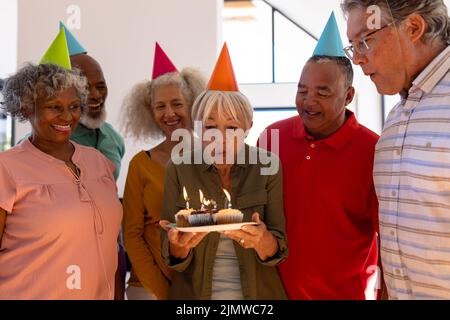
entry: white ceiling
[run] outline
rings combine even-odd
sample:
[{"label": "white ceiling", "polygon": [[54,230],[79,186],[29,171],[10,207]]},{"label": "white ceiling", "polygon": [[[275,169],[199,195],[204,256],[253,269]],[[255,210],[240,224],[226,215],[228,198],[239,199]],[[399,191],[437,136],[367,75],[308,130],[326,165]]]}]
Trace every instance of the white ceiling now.
[{"label": "white ceiling", "polygon": [[309,0],[267,0],[272,6],[280,10],[290,18],[305,28],[318,38],[320,35],[332,11],[334,10],[335,14],[340,30],[343,42],[346,42],[345,31],[345,20],[341,9],[340,8],[340,0],[317,0],[313,1]]},{"label": "white ceiling", "polygon": [[[294,21],[298,23],[317,37],[319,37],[330,15],[332,10],[334,10],[344,45],[347,43],[346,30],[346,24],[344,16],[340,6],[341,0],[267,0],[271,5],[281,11]],[[450,8],[450,0],[444,0],[448,8]]]}]

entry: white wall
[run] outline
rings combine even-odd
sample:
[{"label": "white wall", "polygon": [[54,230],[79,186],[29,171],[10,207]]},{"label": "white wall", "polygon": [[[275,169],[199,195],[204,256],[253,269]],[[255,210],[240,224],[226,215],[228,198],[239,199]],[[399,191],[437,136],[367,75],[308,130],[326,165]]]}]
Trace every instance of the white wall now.
[{"label": "white wall", "polygon": [[0,78],[3,78],[14,72],[16,68],[17,56],[17,0],[0,0],[0,37],[1,41],[0,58]]},{"label": "white wall", "polygon": [[[158,41],[178,68],[189,66],[198,68],[208,77],[215,63],[221,44],[222,12],[223,2],[219,0],[197,0],[193,1],[179,0],[135,0],[121,1],[99,0],[19,0],[18,13],[18,58],[19,66],[28,61],[37,62],[48,47],[58,31],[59,20],[63,20],[70,29],[69,19],[71,15],[66,12],[70,5],[76,5],[81,9],[81,29],[71,31],[94,58],[99,61],[103,68],[109,88],[109,96],[107,102],[108,120],[115,128],[119,129],[121,101],[133,85],[151,76],[155,41]],[[118,182],[120,195],[122,195],[129,159],[141,149],[148,149],[157,142],[139,143],[126,139],[127,152],[123,161],[121,175]],[[30,130],[28,125],[18,124],[15,128],[19,139]]]}]

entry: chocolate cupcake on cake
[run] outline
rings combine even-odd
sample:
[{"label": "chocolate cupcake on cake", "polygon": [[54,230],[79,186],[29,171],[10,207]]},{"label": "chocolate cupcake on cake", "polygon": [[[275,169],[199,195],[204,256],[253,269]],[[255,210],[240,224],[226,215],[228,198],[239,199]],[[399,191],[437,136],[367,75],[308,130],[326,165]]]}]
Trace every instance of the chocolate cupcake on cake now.
[{"label": "chocolate cupcake on cake", "polygon": [[190,214],[188,217],[189,224],[192,226],[203,226],[212,225],[214,224],[214,220],[212,214],[211,201],[205,199],[201,190],[199,191],[200,195],[201,208]]},{"label": "chocolate cupcake on cake", "polygon": [[175,214],[176,226],[179,227],[189,227],[191,226],[189,222],[189,217],[192,213],[196,211],[197,210],[191,209],[185,209],[178,211],[176,215]]}]

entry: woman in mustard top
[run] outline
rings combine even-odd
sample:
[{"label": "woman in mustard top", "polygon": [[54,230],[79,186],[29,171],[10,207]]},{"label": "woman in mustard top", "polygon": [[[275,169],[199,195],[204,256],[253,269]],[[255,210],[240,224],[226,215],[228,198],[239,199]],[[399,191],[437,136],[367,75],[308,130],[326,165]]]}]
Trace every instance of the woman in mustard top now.
[{"label": "woman in mustard top", "polygon": [[[177,142],[172,142],[170,138],[173,131],[180,128],[193,129],[190,115],[193,102],[197,96],[205,87],[205,82],[200,73],[192,69],[184,69],[180,72],[170,68],[164,71],[173,71],[153,75],[154,79],[136,86],[124,102],[125,119],[124,126],[126,133],[136,138],[149,138],[153,141],[165,140],[149,151],[142,151],[135,155],[129,165],[123,200],[124,213],[123,226],[124,244],[132,265],[131,277],[128,282],[127,294],[128,300],[166,299],[171,281],[172,272],[164,263],[161,256],[160,229],[159,223],[163,197],[165,168],[170,158],[171,152]],[[154,70],[160,70],[156,56]]]}]

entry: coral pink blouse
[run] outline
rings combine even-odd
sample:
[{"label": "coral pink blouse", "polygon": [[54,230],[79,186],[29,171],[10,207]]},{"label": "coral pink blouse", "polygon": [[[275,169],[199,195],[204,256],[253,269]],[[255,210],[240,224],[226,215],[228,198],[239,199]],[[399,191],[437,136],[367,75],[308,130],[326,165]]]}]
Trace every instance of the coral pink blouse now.
[{"label": "coral pink blouse", "polygon": [[117,238],[122,217],[122,208],[117,195],[117,189],[113,175],[114,165],[95,149],[82,146],[72,142],[75,148],[72,161],[81,171],[79,180],[75,177],[65,163],[37,149],[29,140],[25,140],[17,146],[0,154],[0,207],[8,213],[0,250],[0,299],[113,299],[115,273],[117,265]]}]

